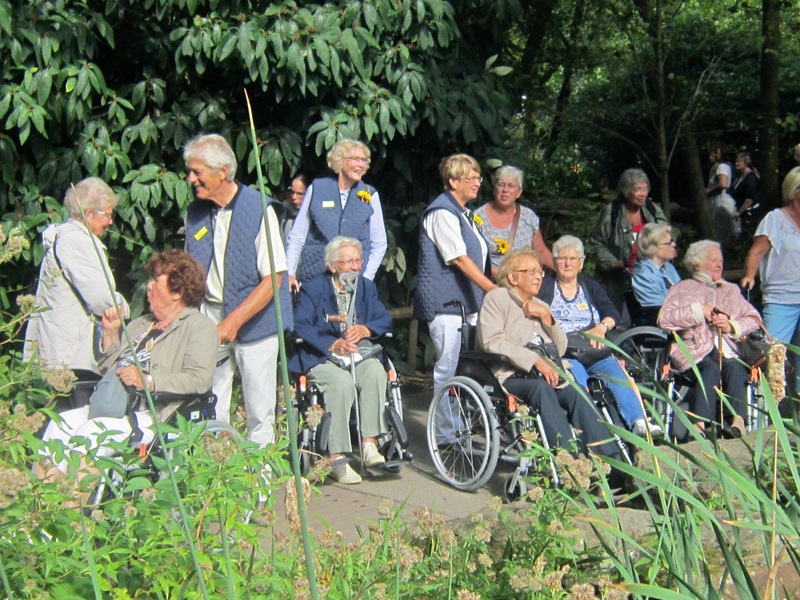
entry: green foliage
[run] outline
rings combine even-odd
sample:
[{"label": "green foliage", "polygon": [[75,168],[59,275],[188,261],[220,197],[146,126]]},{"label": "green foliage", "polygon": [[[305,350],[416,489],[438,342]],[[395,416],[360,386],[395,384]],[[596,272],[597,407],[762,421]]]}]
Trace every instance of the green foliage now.
[{"label": "green foliage", "polygon": [[[93,174],[113,185],[121,200],[116,231],[109,244],[117,272],[128,272],[136,279],[150,252],[181,244],[176,234],[193,193],[183,174],[181,147],[197,133],[215,131],[231,139],[240,164],[239,178],[254,181],[255,154],[248,141],[243,91],[247,87],[253,104],[262,167],[272,190],[279,190],[298,169],[320,175],[327,172],[321,157],[341,137],[361,138],[376,150],[377,184],[380,190],[386,177],[402,179],[401,191],[383,194],[386,202],[410,205],[427,197],[427,189],[404,189],[443,154],[458,148],[481,149],[496,138],[508,113],[499,80],[509,70],[476,50],[460,57],[461,33],[452,4],[443,0],[311,3],[228,0],[115,0],[99,3],[74,0],[43,2],[0,2],[0,26],[11,32],[0,37],[0,210],[33,241],[48,222],[63,217],[56,201],[72,182]],[[395,281],[408,278],[402,251],[393,246],[387,262]],[[32,272],[21,273],[15,283],[30,283]]]}]

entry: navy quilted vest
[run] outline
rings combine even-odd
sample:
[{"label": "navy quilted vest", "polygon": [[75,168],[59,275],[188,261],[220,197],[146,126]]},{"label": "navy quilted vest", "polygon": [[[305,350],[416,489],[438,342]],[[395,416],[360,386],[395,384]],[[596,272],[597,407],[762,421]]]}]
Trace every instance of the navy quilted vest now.
[{"label": "navy quilted vest", "polygon": [[[258,271],[255,241],[263,221],[261,198],[258,192],[237,182],[239,189],[230,206],[233,211],[224,259],[223,308],[226,316],[243,302],[261,281]],[[211,264],[213,249],[212,211],[217,206],[211,201],[195,200],[188,209],[186,221],[186,250],[208,270]],[[261,340],[277,333],[274,303],[270,302],[267,306],[252,317],[239,329],[237,341],[245,343]],[[284,330],[291,330],[293,326],[291,302],[288,286],[288,276],[284,274],[280,294]],[[205,227],[209,233],[196,238],[196,234]],[[278,201],[268,199],[271,210]]]},{"label": "navy quilted vest", "polygon": [[[478,311],[483,300],[484,292],[480,287],[469,280],[456,266],[446,264],[433,242],[421,225],[420,234],[420,252],[418,281],[414,307],[414,318],[430,322],[437,314],[460,314],[460,308],[456,306],[445,308],[443,304],[451,300],[459,300],[465,307],[467,314]],[[465,243],[468,257],[487,272],[488,260],[482,263],[481,246],[478,236],[462,216],[464,211],[448,191],[436,198],[423,212],[420,222],[433,210],[446,210],[459,217],[462,238]]]},{"label": "navy quilted vest", "polygon": [[312,193],[308,210],[309,230],[303,248],[296,275],[298,280],[306,281],[327,271],[324,258],[326,245],[335,237],[340,235],[358,239],[362,245],[362,254],[365,266],[370,252],[370,233],[369,222],[374,212],[373,206],[356,195],[362,190],[374,195],[375,189],[359,181],[350,190],[345,208],[342,211],[338,179],[329,177],[313,180],[312,185]]}]

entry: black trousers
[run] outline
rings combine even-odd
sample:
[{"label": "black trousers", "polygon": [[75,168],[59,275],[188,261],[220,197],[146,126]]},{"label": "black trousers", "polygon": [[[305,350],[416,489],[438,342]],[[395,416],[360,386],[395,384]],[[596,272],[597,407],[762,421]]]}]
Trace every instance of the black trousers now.
[{"label": "black trousers", "polygon": [[[736,358],[723,358],[721,370],[718,351],[715,348],[696,364],[701,378],[689,395],[689,405],[691,412],[708,421],[719,423],[720,417],[720,400],[715,388],[721,388],[723,393],[729,396],[728,401],[736,414],[745,418],[747,413],[747,385],[749,378],[749,369]],[[692,369],[685,372],[694,380],[698,381]]]}]

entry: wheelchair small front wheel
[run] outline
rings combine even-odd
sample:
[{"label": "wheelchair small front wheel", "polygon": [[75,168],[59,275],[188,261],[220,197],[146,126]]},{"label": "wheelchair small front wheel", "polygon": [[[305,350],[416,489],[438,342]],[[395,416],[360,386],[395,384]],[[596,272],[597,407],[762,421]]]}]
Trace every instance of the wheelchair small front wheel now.
[{"label": "wheelchair small front wheel", "polygon": [[527,492],[527,485],[516,471],[505,478],[503,486],[502,493],[502,499],[504,503],[512,503],[526,496]]},{"label": "wheelchair small front wheel", "polygon": [[484,485],[493,474],[498,460],[499,448],[499,431],[496,413],[484,389],[471,378],[458,376],[447,380],[432,401],[427,417],[427,438],[430,454],[437,472],[453,487],[466,491],[473,491]]}]

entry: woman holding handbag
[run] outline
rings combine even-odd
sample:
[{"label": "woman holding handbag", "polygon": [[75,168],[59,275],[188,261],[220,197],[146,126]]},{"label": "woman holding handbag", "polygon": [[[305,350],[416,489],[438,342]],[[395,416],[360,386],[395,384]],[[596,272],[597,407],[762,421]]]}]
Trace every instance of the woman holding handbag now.
[{"label": "woman holding handbag", "polygon": [[514,166],[504,166],[496,171],[494,178],[494,200],[478,208],[475,213],[482,221],[480,228],[489,246],[492,265],[492,274],[495,278],[500,261],[506,253],[528,247],[534,249],[540,257],[542,265],[552,271],[554,267],[550,252],[544,242],[540,227],[540,220],[534,211],[520,205],[518,201],[523,191],[524,172]]},{"label": "woman holding handbag", "polygon": [[589,376],[601,379],[611,391],[616,401],[617,408],[624,422],[636,435],[645,436],[648,429],[654,438],[663,435],[662,428],[647,422],[642,406],[623,369],[612,354],[610,348],[604,347],[602,343],[580,335],[586,333],[597,338],[605,338],[620,320],[620,315],[603,289],[596,281],[580,275],[584,262],[584,246],[580,239],[567,235],[560,238],[554,243],[552,253],[555,265],[555,277],[546,277],[537,296],[550,306],[556,320],[561,328],[568,336],[568,347],[566,356],[573,364],[572,372],[578,382],[586,388]]}]

